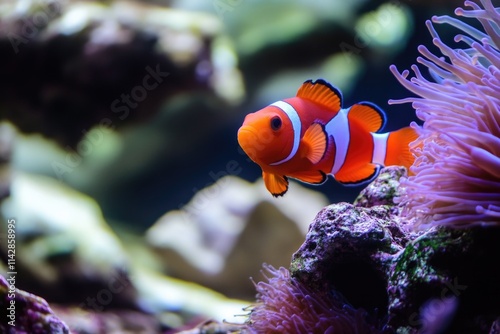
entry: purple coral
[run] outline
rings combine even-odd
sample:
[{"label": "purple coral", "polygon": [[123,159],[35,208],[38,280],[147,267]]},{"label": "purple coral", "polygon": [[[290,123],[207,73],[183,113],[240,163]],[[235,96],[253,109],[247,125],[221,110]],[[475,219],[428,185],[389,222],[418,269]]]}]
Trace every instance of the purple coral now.
[{"label": "purple coral", "polygon": [[430,21],[426,22],[434,43],[449,61],[435,55],[422,45],[417,49],[426,58],[418,57],[416,61],[429,69],[434,81],[426,79],[416,65],[411,66],[416,76],[408,79],[409,70],[399,73],[395,66],[390,69],[402,85],[419,96],[397,100],[390,100],[389,104],[412,102],[418,116],[424,123],[418,140],[412,144],[411,150],[417,157],[410,170],[415,174],[402,183],[407,193],[400,198],[401,202],[407,205],[407,215],[414,218],[416,227],[424,228],[435,225],[444,225],[456,227],[465,227],[500,223],[500,34],[500,11],[488,0],[481,0],[483,8],[471,1],[464,2],[472,10],[456,9],[455,14],[462,17],[475,18],[483,25],[483,32],[455,18],[447,16],[433,17],[432,22],[439,24],[444,23],[456,27],[464,33],[456,36],[455,42],[464,42],[465,48],[452,49],[443,42]]},{"label": "purple coral", "polygon": [[[57,317],[44,299],[32,294],[18,289],[14,289],[13,285],[0,275],[0,306],[2,316],[0,319],[0,333],[33,334],[68,334],[69,330],[65,323]],[[2,313],[5,309],[6,314]]]},{"label": "purple coral", "polygon": [[380,332],[366,322],[365,313],[355,309],[343,303],[331,293],[315,291],[309,289],[298,281],[290,277],[289,271],[282,267],[278,269],[268,265],[264,265],[265,270],[272,276],[265,276],[268,282],[260,282],[256,285],[258,302],[251,311],[247,329],[251,333],[325,333],[330,334],[341,333],[345,334],[354,333],[378,333]]}]

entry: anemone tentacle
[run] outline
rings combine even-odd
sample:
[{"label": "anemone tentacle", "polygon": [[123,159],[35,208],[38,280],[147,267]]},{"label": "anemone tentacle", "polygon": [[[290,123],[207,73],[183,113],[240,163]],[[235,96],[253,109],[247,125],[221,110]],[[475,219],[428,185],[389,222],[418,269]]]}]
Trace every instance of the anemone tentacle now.
[{"label": "anemone tentacle", "polygon": [[[447,16],[434,16],[426,24],[435,45],[443,56],[435,54],[423,45],[417,49],[423,57],[417,57],[417,62],[429,70],[433,79],[427,79],[417,65],[412,66],[413,78],[406,69],[401,74],[394,65],[389,68],[402,85],[418,96],[395,100],[389,100],[390,104],[411,103],[423,125],[419,132],[420,138],[409,147],[416,158],[411,170],[414,174],[402,182],[405,192],[399,200],[405,207],[405,214],[414,220],[417,229],[438,225],[461,227],[480,225],[500,224],[500,16],[500,9],[494,7],[490,0],[481,0],[482,8],[477,2],[465,1],[464,5],[472,9],[457,8],[454,13],[458,16],[477,19],[482,25],[482,30],[472,27],[458,18]],[[460,30],[453,41],[465,44],[466,48],[453,48],[442,41],[433,24],[448,24]]]}]

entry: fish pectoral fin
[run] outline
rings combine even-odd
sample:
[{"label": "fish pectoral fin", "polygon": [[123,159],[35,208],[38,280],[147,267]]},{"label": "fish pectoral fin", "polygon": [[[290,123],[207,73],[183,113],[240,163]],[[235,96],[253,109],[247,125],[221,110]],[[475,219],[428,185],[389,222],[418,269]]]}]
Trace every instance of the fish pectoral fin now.
[{"label": "fish pectoral fin", "polygon": [[305,157],[313,164],[318,163],[324,156],[326,152],[327,144],[327,136],[325,131],[323,125],[317,123],[313,123],[306,131],[302,139],[302,145],[304,152]]},{"label": "fish pectoral fin", "polygon": [[284,195],[288,189],[288,185],[289,183],[287,177],[271,173],[265,172],[264,171],[262,175],[264,180],[265,185],[268,190],[272,195],[272,196],[276,197]]},{"label": "fish pectoral fin", "polygon": [[312,171],[307,171],[295,173],[290,175],[290,177],[299,180],[303,182],[314,184],[321,184],[325,182],[327,178],[326,174],[323,172],[319,170],[310,170]]},{"label": "fish pectoral fin", "polygon": [[297,92],[296,96],[312,101],[325,106],[333,112],[337,112],[341,109],[342,103],[342,95],[340,91],[336,88],[326,81],[322,79],[318,79],[313,82],[312,80],[308,80],[303,83]]},{"label": "fish pectoral fin", "polygon": [[345,185],[357,185],[363,183],[370,182],[377,177],[380,170],[382,166],[375,164],[371,163],[367,163],[366,165],[356,168],[349,168],[344,170],[345,166],[337,173],[334,176],[337,181]]},{"label": "fish pectoral fin", "polygon": [[367,131],[372,132],[376,132],[382,129],[386,122],[386,117],[384,112],[376,105],[369,102],[361,102],[354,105],[349,109],[348,118],[356,120],[360,124],[364,126]]}]

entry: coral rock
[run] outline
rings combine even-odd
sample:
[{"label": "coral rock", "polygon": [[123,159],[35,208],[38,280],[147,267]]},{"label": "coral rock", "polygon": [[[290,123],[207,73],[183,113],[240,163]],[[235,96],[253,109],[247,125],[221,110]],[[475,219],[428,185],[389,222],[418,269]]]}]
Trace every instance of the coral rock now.
[{"label": "coral rock", "polygon": [[498,269],[500,229],[494,227],[459,230],[443,227],[433,228],[425,232],[414,232],[410,229],[411,223],[401,216],[402,204],[397,204],[393,195],[400,193],[399,179],[406,174],[398,166],[382,169],[378,178],[361,193],[354,205],[346,203],[333,204],[320,211],[311,225],[305,241],[294,255],[290,269],[292,277],[314,291],[330,291],[344,296],[349,304],[356,308],[362,308],[385,323],[385,330],[398,333],[439,333],[444,331],[452,333],[486,333],[490,329],[494,331],[500,311],[500,290],[498,286],[500,275]]},{"label": "coral rock", "polygon": [[[407,239],[404,231],[399,228],[397,214],[398,210],[386,205],[381,205],[370,207],[361,207],[346,203],[340,203],[328,206],[319,213],[311,225],[305,241],[298,251],[294,254],[291,269],[292,275],[310,286],[314,286],[319,289],[337,288],[354,306],[372,309],[382,309],[386,307],[386,301],[387,297],[385,283],[393,255],[402,250]],[[371,203],[390,203],[394,201],[389,194],[395,194],[399,183],[397,176],[404,175],[399,167],[391,167],[383,170],[377,180],[358,198],[357,203],[367,206]],[[389,177],[394,177],[389,183]],[[378,189],[375,185],[382,185]]]},{"label": "coral rock", "polygon": [[[45,300],[33,294],[15,288],[15,293],[11,292],[10,285],[4,277],[0,275],[0,311],[8,313],[0,317],[0,333],[6,333],[29,334],[64,334],[69,333],[69,329],[53,312]],[[12,313],[6,309],[11,305],[13,299],[15,302],[15,311]],[[13,320],[14,328],[9,322]],[[14,298],[10,298],[12,294],[16,294]],[[8,317],[12,314],[12,318]]]},{"label": "coral rock", "polygon": [[[437,318],[438,311],[445,308],[450,299],[456,299],[457,306],[447,330],[451,333],[477,333],[481,328],[491,326],[500,313],[500,290],[498,286],[500,279],[500,273],[498,269],[500,229],[496,228],[479,228],[459,230],[447,228],[434,228],[408,243],[404,251],[397,254],[393,260],[393,266],[389,276],[388,284],[389,308],[388,306],[389,324],[395,328],[408,326],[426,329],[433,326],[432,318]],[[435,306],[431,317],[426,316],[427,305],[432,299]]]},{"label": "coral rock", "polygon": [[394,198],[400,196],[399,187],[399,180],[403,177],[407,176],[406,168],[397,166],[390,166],[392,167],[385,168],[374,181],[361,191],[354,204],[356,206],[368,208],[379,205],[384,205],[395,206]]}]

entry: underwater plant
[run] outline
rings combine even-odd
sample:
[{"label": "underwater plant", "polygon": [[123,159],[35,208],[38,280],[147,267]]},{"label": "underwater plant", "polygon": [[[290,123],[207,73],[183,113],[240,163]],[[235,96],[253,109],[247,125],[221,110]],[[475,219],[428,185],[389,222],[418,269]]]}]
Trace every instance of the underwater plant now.
[{"label": "underwater plant", "polygon": [[330,293],[314,291],[309,289],[297,280],[291,277],[289,271],[283,267],[276,269],[269,265],[263,265],[270,277],[265,275],[267,282],[262,281],[256,284],[257,294],[257,303],[251,310],[246,330],[250,333],[323,333],[331,334],[340,333],[346,334],[353,333],[380,333],[377,329],[366,322],[365,312],[352,308]]},{"label": "underwater plant", "polygon": [[[425,228],[436,225],[443,225],[455,227],[468,227],[478,225],[500,224],[500,35],[500,9],[494,7],[490,0],[481,0],[482,7],[477,3],[465,0],[465,5],[473,9],[456,8],[455,14],[462,17],[478,19],[483,28],[483,32],[467,24],[462,20],[448,16],[435,16],[425,23],[433,38],[433,43],[446,58],[437,56],[424,46],[419,46],[418,50],[423,56],[416,61],[430,70],[432,80],[426,79],[415,64],[411,68],[416,76],[410,78],[408,69],[400,73],[393,64],[390,69],[402,85],[418,96],[389,101],[390,104],[411,102],[418,117],[425,122],[419,131],[420,137],[410,147],[417,158],[410,169],[414,174],[401,183],[406,193],[399,199],[406,207],[407,216],[414,219],[416,228]],[[465,33],[454,36],[454,42],[464,44],[463,48],[454,49],[443,42],[432,24],[449,24]]]}]

